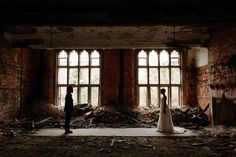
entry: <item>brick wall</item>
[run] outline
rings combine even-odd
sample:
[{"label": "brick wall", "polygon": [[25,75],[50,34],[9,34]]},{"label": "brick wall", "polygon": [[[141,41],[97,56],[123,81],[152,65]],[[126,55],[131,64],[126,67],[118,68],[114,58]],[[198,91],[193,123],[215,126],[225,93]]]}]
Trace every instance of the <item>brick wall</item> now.
[{"label": "brick wall", "polygon": [[17,109],[19,108],[19,103],[20,105],[19,98],[20,94],[19,83],[19,78],[20,80],[19,73],[19,66],[18,53],[19,49],[0,48],[0,121],[8,121],[15,117]]}]

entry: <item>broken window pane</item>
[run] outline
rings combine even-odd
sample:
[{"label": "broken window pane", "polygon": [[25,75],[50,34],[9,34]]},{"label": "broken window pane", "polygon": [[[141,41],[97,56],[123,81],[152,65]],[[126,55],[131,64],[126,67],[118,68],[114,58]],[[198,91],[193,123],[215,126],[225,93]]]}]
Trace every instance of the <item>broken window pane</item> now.
[{"label": "broken window pane", "polygon": [[169,64],[169,55],[167,51],[166,50],[162,50],[160,53],[160,65],[163,66],[168,66]]},{"label": "broken window pane", "polygon": [[169,84],[169,68],[160,68],[160,84]]},{"label": "broken window pane", "polygon": [[146,52],[142,50],[142,51],[139,52],[138,57],[138,65],[141,66],[146,66],[147,64],[147,53]]},{"label": "broken window pane", "polygon": [[152,84],[158,84],[158,69],[156,68],[150,68],[149,71],[149,83]]},{"label": "broken window pane", "polygon": [[92,106],[98,106],[99,98],[99,87],[91,87],[91,102]]},{"label": "broken window pane", "polygon": [[80,66],[88,66],[89,64],[89,55],[87,51],[83,50],[80,55]]},{"label": "broken window pane", "polygon": [[100,80],[100,69],[98,68],[91,68],[91,77],[90,75],[91,82],[89,83],[94,84],[99,84]]},{"label": "broken window pane", "polygon": [[78,84],[78,69],[76,68],[70,68],[69,71],[69,84]]},{"label": "broken window pane", "polygon": [[180,69],[178,68],[171,68],[171,83],[174,84],[180,84]]},{"label": "broken window pane", "polygon": [[171,97],[171,106],[174,107],[178,107],[179,105],[179,87],[171,87],[172,96]]},{"label": "broken window pane", "polygon": [[151,106],[158,106],[158,88],[156,87],[151,87],[150,89],[151,93],[150,91],[151,97]]},{"label": "broken window pane", "polygon": [[156,51],[152,50],[149,54],[149,66],[158,66],[158,55]]},{"label": "broken window pane", "polygon": [[100,57],[99,52],[95,50],[94,50],[91,55],[91,65],[94,66],[99,66],[100,62],[100,58],[99,60]]},{"label": "broken window pane", "polygon": [[56,102],[60,103],[57,105],[61,106],[64,106],[65,104],[65,97],[67,93],[66,88],[67,87],[59,87],[58,90],[58,101]]},{"label": "broken window pane", "polygon": [[80,101],[81,105],[83,103],[88,103],[88,87],[81,87],[80,90]]},{"label": "broken window pane", "polygon": [[80,76],[79,80],[80,78],[79,83],[82,84],[88,84],[89,82],[89,72],[88,68],[81,68],[80,71]]},{"label": "broken window pane", "polygon": [[73,105],[77,105],[78,100],[77,102],[77,96],[78,90],[77,92],[77,87],[73,87],[73,91],[72,95],[73,101]]},{"label": "broken window pane", "polygon": [[67,68],[58,68],[58,84],[67,84]]},{"label": "broken window pane", "polygon": [[71,53],[70,51],[69,60],[69,65],[72,66],[77,66],[78,64],[78,54],[74,49]]},{"label": "broken window pane", "polygon": [[139,68],[138,71],[138,80],[139,84],[147,84],[147,68]]},{"label": "broken window pane", "polygon": [[147,87],[139,87],[139,106],[147,106]]},{"label": "broken window pane", "polygon": [[58,65],[61,66],[66,66],[67,64],[67,54],[64,50],[60,52],[58,57],[59,59],[59,61]]},{"label": "broken window pane", "polygon": [[174,51],[171,52],[171,65],[176,65],[176,66],[180,65],[180,59],[179,52],[178,52],[174,50]]}]

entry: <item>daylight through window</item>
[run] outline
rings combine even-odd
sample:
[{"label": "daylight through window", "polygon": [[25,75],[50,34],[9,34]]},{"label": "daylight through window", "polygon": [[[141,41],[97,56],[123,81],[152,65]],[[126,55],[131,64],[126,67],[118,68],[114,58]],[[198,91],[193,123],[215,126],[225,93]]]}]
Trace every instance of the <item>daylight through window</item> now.
[{"label": "daylight through window", "polygon": [[66,87],[69,85],[73,86],[74,91],[73,95],[74,105],[79,104],[88,103],[94,106],[98,106],[100,102],[100,65],[100,53],[96,50],[89,51],[85,50],[80,51],[74,50],[63,50],[58,53],[57,76],[57,101],[60,106],[64,106],[65,102]]},{"label": "daylight through window", "polygon": [[138,65],[137,69],[138,77],[138,102],[139,106],[147,106],[151,107],[160,105],[160,97],[161,99],[160,91],[161,87],[166,89],[166,94],[168,98],[168,104],[172,107],[176,107],[180,106],[181,98],[181,65],[180,63],[181,57],[179,52],[175,50],[140,50],[137,55]]}]

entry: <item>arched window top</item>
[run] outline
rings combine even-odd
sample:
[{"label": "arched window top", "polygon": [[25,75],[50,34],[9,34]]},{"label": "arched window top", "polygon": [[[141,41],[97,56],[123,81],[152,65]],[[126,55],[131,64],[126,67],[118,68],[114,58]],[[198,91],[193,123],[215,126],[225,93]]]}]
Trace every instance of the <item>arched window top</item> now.
[{"label": "arched window top", "polygon": [[72,66],[77,66],[78,64],[78,53],[74,50],[70,52],[69,57],[69,65]]},{"label": "arched window top", "polygon": [[89,65],[89,55],[87,51],[85,50],[83,50],[80,55],[80,65],[85,66]]},{"label": "arched window top", "polygon": [[158,64],[158,55],[156,51],[155,50],[151,50],[153,51],[150,51],[149,56],[149,66],[157,66]]},{"label": "arched window top", "polygon": [[162,50],[160,53],[160,64],[161,66],[165,66],[169,65],[169,55],[167,51],[166,50]]},{"label": "arched window top", "polygon": [[138,55],[139,58],[147,58],[147,53],[143,50],[141,50]]},{"label": "arched window top", "polygon": [[176,58],[180,57],[179,54],[179,52],[175,50],[174,49],[171,53],[171,57],[175,57]]},{"label": "arched window top", "polygon": [[59,57],[60,58],[67,58],[67,54],[66,51],[62,50],[61,52],[60,50]]},{"label": "arched window top", "polygon": [[97,50],[93,50],[95,51],[92,51],[91,58],[99,58],[100,56],[98,51]]}]

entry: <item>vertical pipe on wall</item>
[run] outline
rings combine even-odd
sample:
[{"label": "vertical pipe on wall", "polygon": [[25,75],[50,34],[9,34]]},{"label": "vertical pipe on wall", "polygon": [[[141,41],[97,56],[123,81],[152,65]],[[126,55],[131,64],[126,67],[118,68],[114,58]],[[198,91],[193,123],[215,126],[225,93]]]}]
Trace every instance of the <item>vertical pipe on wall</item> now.
[{"label": "vertical pipe on wall", "polygon": [[22,70],[23,66],[22,68],[22,48],[19,48],[18,55],[18,60],[19,68],[19,72],[18,70],[19,75],[18,80],[19,78],[18,82],[19,80],[18,91],[18,97],[17,104],[17,108],[18,110],[21,106],[21,102],[22,92],[22,84],[23,80],[22,77],[23,79],[22,74],[23,76]]}]

